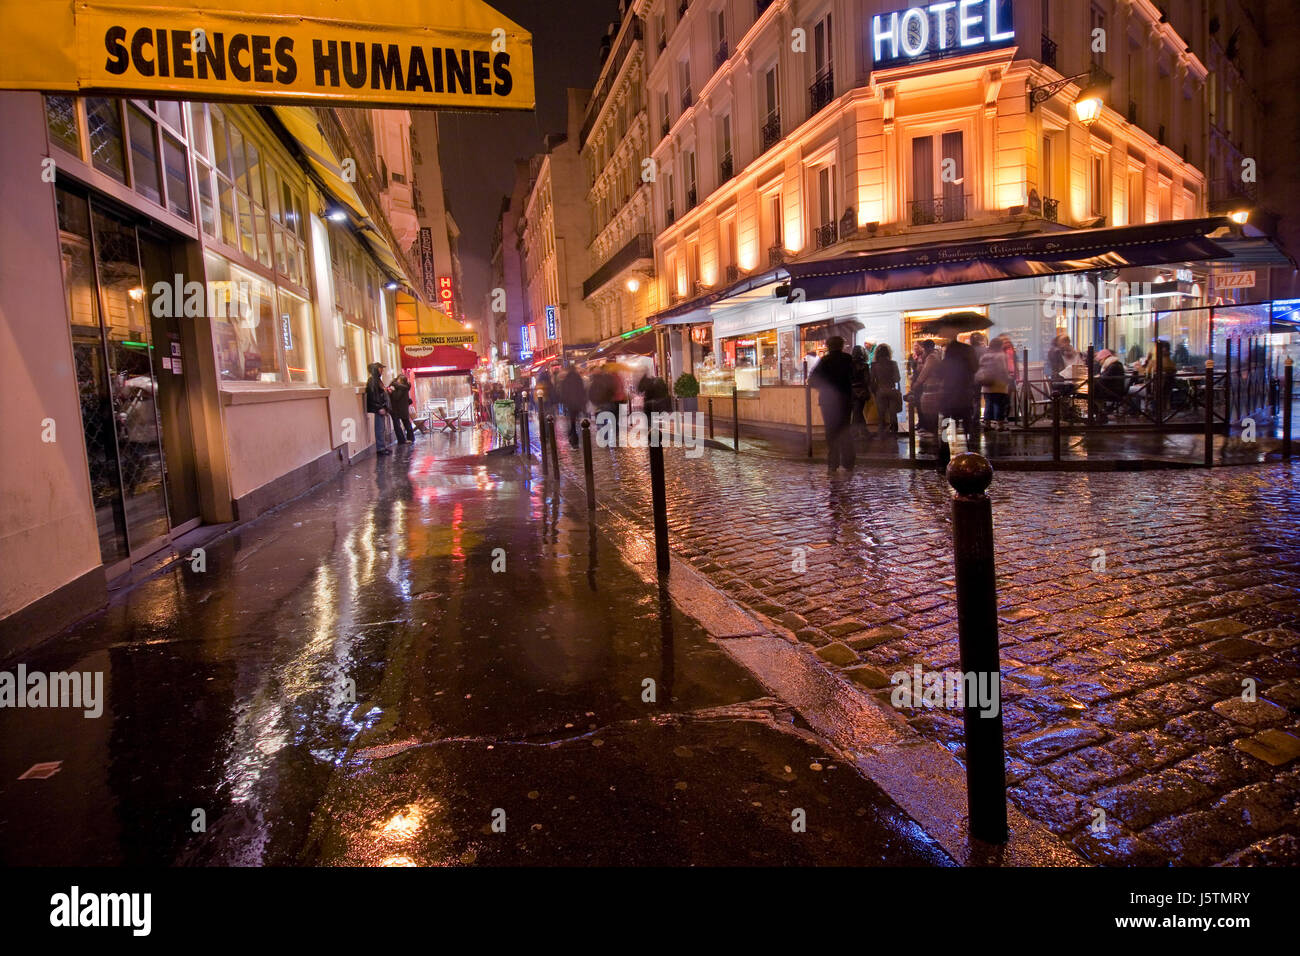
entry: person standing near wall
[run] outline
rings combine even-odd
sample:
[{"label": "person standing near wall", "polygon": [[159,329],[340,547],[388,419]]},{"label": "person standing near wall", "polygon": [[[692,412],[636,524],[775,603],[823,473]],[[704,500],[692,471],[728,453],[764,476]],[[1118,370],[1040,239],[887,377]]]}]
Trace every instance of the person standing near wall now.
[{"label": "person standing near wall", "polygon": [[366,388],[366,411],[374,415],[374,425],[376,440],[376,455],[390,455],[392,450],[387,447],[387,434],[386,421],[389,416],[390,402],[388,393],[382,382],[383,364],[375,362],[368,366],[370,374]]},{"label": "person standing near wall", "polygon": [[392,383],[389,393],[391,411],[398,444],[414,443],[415,437],[414,429],[410,418],[411,398],[411,385],[405,374],[399,374]]}]

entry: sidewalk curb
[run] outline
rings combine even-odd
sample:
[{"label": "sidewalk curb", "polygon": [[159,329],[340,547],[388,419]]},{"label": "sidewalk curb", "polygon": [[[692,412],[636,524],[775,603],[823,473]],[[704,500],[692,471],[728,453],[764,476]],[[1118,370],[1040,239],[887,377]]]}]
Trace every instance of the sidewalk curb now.
[{"label": "sidewalk curb", "polygon": [[[898,714],[887,709],[840,674],[829,670],[788,631],[742,608],[674,552],[666,589],[678,610],[695,620],[717,644],[778,698],[796,710],[816,732],[835,746],[858,771],[878,786],[960,865],[1015,866],[1090,866],[1089,862],[1044,826],[1008,805],[1009,843],[1000,847],[972,840],[967,832],[965,769],[949,751],[911,730]],[[653,539],[627,517],[600,501],[597,514],[620,533],[605,536],[644,580],[659,587]],[[585,514],[585,494],[565,486],[577,480],[565,461],[559,493],[572,507],[579,497]],[[870,743],[860,740],[862,728],[870,728]]]}]

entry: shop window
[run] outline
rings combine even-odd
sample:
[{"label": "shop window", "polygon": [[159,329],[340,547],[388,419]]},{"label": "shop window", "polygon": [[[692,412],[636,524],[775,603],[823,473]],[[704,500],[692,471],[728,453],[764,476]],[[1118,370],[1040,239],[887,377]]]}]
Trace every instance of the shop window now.
[{"label": "shop window", "polygon": [[126,162],[124,152],[124,139],[119,100],[104,98],[88,98],[86,102],[87,126],[92,166],[121,183],[126,184]]},{"label": "shop window", "polygon": [[82,154],[80,139],[77,100],[74,96],[46,95],[45,100],[46,121],[50,137],[52,142],[80,158]]},{"label": "shop window", "polygon": [[173,214],[192,221],[193,217],[192,202],[186,164],[186,152],[184,146],[169,134],[163,133],[162,137],[164,173],[168,207]]},{"label": "shop window", "polygon": [[274,382],[281,379],[281,362],[279,350],[277,313],[274,287],[266,280],[234,265],[222,257],[210,253],[205,256],[210,303],[209,307],[219,374],[223,382]]},{"label": "shop window", "polygon": [[352,364],[352,379],[354,383],[363,383],[368,379],[367,366],[365,332],[360,326],[348,323],[346,328],[349,348],[349,354]]},{"label": "shop window", "polygon": [[284,362],[287,382],[308,383],[316,381],[313,327],[310,304],[302,298],[280,290],[279,294],[280,310],[280,344],[284,352]]}]

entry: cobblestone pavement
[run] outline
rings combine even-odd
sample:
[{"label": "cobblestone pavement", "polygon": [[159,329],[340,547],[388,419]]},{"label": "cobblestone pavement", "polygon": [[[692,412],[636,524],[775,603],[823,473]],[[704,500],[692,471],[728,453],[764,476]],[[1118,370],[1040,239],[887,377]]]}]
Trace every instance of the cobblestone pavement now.
[{"label": "cobblestone pavement", "polygon": [[[1087,474],[1002,473],[991,487],[997,547],[1004,719],[1012,800],[1095,862],[1109,864],[1300,864],[1300,465],[1275,465],[1210,471]],[[750,457],[711,449],[695,460],[667,449],[668,514],[674,549],[740,603],[791,631],[821,658],[889,705],[890,675],[918,664],[926,670],[958,669],[948,489],[934,472],[874,469],[830,479],[823,466]],[[644,450],[594,449],[598,499],[649,528],[648,456]],[[962,756],[961,711],[919,707],[902,711],[913,728]],[[581,455],[567,446],[560,449],[566,478],[581,487]]]}]

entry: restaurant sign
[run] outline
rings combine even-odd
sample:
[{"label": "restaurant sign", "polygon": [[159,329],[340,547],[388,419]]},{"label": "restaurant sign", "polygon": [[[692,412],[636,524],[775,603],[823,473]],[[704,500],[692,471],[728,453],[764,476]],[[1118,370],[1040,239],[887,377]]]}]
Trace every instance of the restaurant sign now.
[{"label": "restaurant sign", "polygon": [[1015,41],[1012,0],[944,0],[872,17],[870,38],[875,68],[879,69],[961,55],[977,51],[1012,46]]},{"label": "restaurant sign", "polygon": [[191,99],[225,99],[277,103],[368,104],[395,108],[454,107],[458,109],[531,110],[534,106],[532,35],[479,0],[413,0],[381,9],[363,0],[240,0],[239,9],[205,9],[121,0],[31,0],[8,11],[0,38],[0,88]]}]

